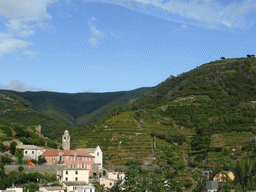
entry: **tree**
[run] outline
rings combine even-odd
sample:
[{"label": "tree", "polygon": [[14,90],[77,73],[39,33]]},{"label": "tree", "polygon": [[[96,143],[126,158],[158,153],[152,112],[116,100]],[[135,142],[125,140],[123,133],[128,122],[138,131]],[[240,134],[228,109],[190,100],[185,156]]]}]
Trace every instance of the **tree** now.
[{"label": "tree", "polygon": [[1,155],[1,162],[5,164],[8,164],[12,162],[12,160],[9,155],[5,154],[3,155]]},{"label": "tree", "polygon": [[47,161],[43,155],[40,155],[38,158],[38,164],[43,164],[47,162]]},{"label": "tree", "polygon": [[226,59],[224,58],[226,57],[221,57],[222,60]]},{"label": "tree", "polygon": [[23,166],[19,166],[18,169],[19,172],[21,172],[25,169],[24,168]]},{"label": "tree", "polygon": [[230,167],[229,167],[231,171],[232,171],[235,176],[235,181],[239,183],[241,186],[243,191],[246,191],[246,187],[250,178],[255,175],[255,170],[256,160],[254,159],[245,158],[235,162],[234,161],[230,161]]},{"label": "tree", "polygon": [[1,161],[0,163],[0,169],[3,170],[4,170],[4,165]]},{"label": "tree", "polygon": [[249,54],[247,54],[247,57],[250,58],[252,56]]},{"label": "tree", "polygon": [[138,191],[138,187],[137,183],[139,179],[138,170],[135,166],[130,166],[125,172],[125,179],[124,186],[125,192],[133,192]]},{"label": "tree", "polygon": [[15,152],[17,144],[15,141],[12,141],[10,145],[10,150],[13,155],[15,154]]},{"label": "tree", "polygon": [[24,149],[18,149],[20,148],[16,149],[15,153],[15,157],[19,158],[18,159],[18,162],[21,163],[24,157]]}]

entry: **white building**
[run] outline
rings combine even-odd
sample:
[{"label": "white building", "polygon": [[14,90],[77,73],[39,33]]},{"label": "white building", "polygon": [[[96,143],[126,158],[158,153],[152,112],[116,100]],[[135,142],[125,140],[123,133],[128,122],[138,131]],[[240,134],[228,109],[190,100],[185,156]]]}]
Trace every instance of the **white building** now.
[{"label": "white building", "polygon": [[78,148],[77,151],[85,151],[91,155],[95,157],[95,161],[94,162],[95,164],[99,164],[99,169],[102,169],[103,167],[103,153],[99,146],[95,147],[97,148]]},{"label": "white building", "polygon": [[77,181],[81,181],[87,183],[89,183],[89,171],[88,169],[76,168],[65,168],[67,169],[58,170],[57,173],[57,180],[61,183],[68,181],[72,182]]},{"label": "white building", "polygon": [[64,192],[65,189],[61,187],[40,187],[39,190],[41,192]]},{"label": "white building", "polygon": [[121,179],[119,180],[124,180],[125,176],[125,173],[123,172],[108,172],[108,178],[116,180]]},{"label": "white building", "polygon": [[19,192],[23,192],[23,188],[11,187],[13,188],[6,188],[6,191],[10,192],[11,191]]},{"label": "white building", "polygon": [[16,148],[20,149],[24,149],[24,159],[28,160],[29,159],[33,159],[38,160],[38,158],[40,155],[44,155],[42,154],[47,150],[44,148],[33,145],[27,145],[19,144],[21,145],[17,145]]},{"label": "white building", "polygon": [[95,187],[91,184],[89,183],[88,185],[78,186],[77,189],[78,192],[95,192]]},{"label": "white building", "polygon": [[64,186],[67,190],[67,192],[95,192],[95,189],[93,185],[83,181],[64,181],[63,184],[63,188]]}]

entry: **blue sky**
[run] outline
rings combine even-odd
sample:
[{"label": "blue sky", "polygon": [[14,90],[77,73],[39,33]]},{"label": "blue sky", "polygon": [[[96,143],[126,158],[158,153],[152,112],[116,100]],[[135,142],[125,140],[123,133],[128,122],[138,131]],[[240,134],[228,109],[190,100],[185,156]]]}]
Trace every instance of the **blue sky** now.
[{"label": "blue sky", "polygon": [[39,91],[43,90],[68,93],[87,92],[107,92],[131,90],[141,87],[148,87],[155,86],[165,80],[171,75],[175,76],[208,62],[216,60],[223,56],[227,58],[244,57],[248,54],[255,54],[256,36],[255,24],[256,1],[249,0],[107,0],[1,0],[0,4],[0,89],[7,89],[19,91]]}]

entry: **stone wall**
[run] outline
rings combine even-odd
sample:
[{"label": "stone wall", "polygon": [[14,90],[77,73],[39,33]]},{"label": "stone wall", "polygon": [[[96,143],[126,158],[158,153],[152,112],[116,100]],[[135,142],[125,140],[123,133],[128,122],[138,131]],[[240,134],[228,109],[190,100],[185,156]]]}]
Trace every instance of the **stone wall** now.
[{"label": "stone wall", "polygon": [[46,172],[50,173],[54,173],[56,174],[58,169],[62,169],[67,167],[64,165],[51,165],[53,166],[39,165],[32,166],[30,165],[5,165],[4,168],[6,173],[8,173],[14,171],[18,172],[18,168],[19,166],[23,166],[24,170],[23,172],[26,173],[34,172],[38,172],[44,174]]}]

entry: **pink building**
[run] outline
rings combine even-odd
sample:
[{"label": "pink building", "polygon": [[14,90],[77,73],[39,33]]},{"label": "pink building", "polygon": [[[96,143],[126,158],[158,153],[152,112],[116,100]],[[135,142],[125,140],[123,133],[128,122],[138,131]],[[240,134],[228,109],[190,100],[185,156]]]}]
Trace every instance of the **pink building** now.
[{"label": "pink building", "polygon": [[84,151],[66,150],[48,150],[43,153],[47,161],[45,164],[45,165],[49,165],[62,164],[67,166],[67,168],[82,168],[91,170],[92,166],[93,163],[94,165],[95,158],[94,160],[94,156],[92,156],[88,153]]}]

